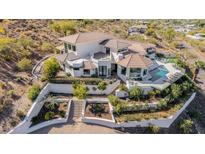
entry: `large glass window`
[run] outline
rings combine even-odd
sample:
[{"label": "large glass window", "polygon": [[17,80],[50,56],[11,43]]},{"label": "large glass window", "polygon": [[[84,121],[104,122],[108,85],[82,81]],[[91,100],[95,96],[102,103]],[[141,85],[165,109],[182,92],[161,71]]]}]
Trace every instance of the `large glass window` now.
[{"label": "large glass window", "polygon": [[143,72],[143,76],[147,75],[147,69],[144,69]]},{"label": "large glass window", "polygon": [[73,68],[73,70],[79,70],[79,68]]},{"label": "large glass window", "polygon": [[72,51],[76,51],[76,46],[73,45],[72,47]]},{"label": "large glass window", "polygon": [[86,69],[84,69],[84,75],[90,75],[90,70]]},{"label": "large glass window", "polygon": [[139,68],[130,68],[130,73],[141,73],[141,69]]},{"label": "large glass window", "polygon": [[107,66],[99,66],[99,75],[102,76],[107,76]]},{"label": "large glass window", "polygon": [[126,75],[126,68],[125,67],[121,67],[121,73],[122,75]]},{"label": "large glass window", "polygon": [[118,52],[122,52],[127,51],[127,48],[121,48],[123,49],[118,49]]},{"label": "large glass window", "polygon": [[71,50],[71,45],[69,44],[67,44],[69,50]]},{"label": "large glass window", "polygon": [[66,54],[68,50],[67,45],[68,44],[64,43],[65,52]]}]

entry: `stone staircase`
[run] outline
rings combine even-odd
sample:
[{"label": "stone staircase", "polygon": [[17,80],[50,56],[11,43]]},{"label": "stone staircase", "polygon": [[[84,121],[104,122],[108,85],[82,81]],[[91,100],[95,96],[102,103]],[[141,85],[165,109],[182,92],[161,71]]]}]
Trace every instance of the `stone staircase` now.
[{"label": "stone staircase", "polygon": [[69,115],[68,122],[77,122],[81,121],[81,117],[82,113],[83,102],[81,101],[75,101],[75,100],[71,102],[70,114]]},{"label": "stone staircase", "polygon": [[168,77],[170,83],[172,83],[176,81],[178,79],[184,74],[178,72]]}]

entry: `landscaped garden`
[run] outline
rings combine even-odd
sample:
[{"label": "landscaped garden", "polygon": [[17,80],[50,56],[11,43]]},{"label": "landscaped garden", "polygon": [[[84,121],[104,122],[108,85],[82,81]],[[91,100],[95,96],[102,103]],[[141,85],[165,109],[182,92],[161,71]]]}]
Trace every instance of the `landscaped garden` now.
[{"label": "landscaped garden", "polygon": [[149,120],[154,119],[167,118],[173,115],[179,110],[181,109],[181,108],[191,95],[196,89],[195,85],[187,76],[183,76],[183,77],[173,84],[164,90],[162,91],[154,90],[149,92],[148,95],[143,95],[141,89],[137,87],[132,88],[129,92],[129,98],[126,100],[120,99],[113,95],[108,96],[110,102],[114,107],[114,113],[116,121],[120,123],[120,122],[135,121]]},{"label": "landscaped garden", "polygon": [[105,119],[112,120],[112,117],[110,111],[110,107],[108,103],[88,102],[86,104],[85,111],[85,115],[83,116],[88,117],[93,117]]},{"label": "landscaped garden", "polygon": [[45,100],[44,104],[41,109],[37,116],[33,117],[32,120],[32,125],[30,126],[33,126],[42,122],[48,121],[54,119],[61,118],[65,118],[66,113],[68,109],[68,100],[60,100],[53,98]]}]

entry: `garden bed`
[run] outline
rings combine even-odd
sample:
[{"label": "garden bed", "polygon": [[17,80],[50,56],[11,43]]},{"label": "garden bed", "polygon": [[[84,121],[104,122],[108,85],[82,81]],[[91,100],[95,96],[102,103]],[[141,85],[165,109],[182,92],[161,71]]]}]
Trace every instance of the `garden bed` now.
[{"label": "garden bed", "polygon": [[108,103],[103,103],[91,102],[87,102],[86,105],[84,115],[86,117],[92,117],[105,119],[112,120],[112,116],[110,112],[110,107]]},{"label": "garden bed", "polygon": [[190,92],[189,94],[188,94],[177,100],[177,102],[168,104],[166,108],[158,110],[156,109],[155,111],[154,109],[152,110],[143,111],[123,112],[123,113],[119,115],[115,115],[115,118],[118,123],[126,122],[131,121],[141,121],[146,120],[161,119],[168,118],[173,115],[182,108],[185,102],[190,98],[191,94]]},{"label": "garden bed", "polygon": [[68,107],[68,100],[58,100],[57,99],[50,101],[51,100],[46,100],[44,103],[44,104],[41,109],[37,116],[36,116],[32,118],[32,122],[31,126],[33,126],[40,123],[51,120],[61,118],[65,118]]}]

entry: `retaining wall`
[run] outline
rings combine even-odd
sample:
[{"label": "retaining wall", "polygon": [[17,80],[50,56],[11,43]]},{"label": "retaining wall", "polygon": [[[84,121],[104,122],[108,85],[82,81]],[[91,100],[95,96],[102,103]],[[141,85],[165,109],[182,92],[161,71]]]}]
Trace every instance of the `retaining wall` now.
[{"label": "retaining wall", "polygon": [[[107,99],[99,99],[95,98],[97,99],[87,99],[84,101],[82,113],[82,122],[94,124],[100,125],[108,127],[113,127],[117,124],[115,124],[115,120],[113,114],[113,108],[109,102],[109,100]],[[85,117],[85,113],[86,105],[87,102],[100,103],[108,103],[110,109],[110,113],[112,117],[112,120],[100,118],[94,117]]]},{"label": "retaining wall", "polygon": [[169,128],[170,126],[177,118],[186,108],[193,100],[195,97],[196,93],[193,93],[190,98],[189,98],[181,109],[172,116],[168,117],[170,118],[162,119],[149,120],[141,121],[132,121],[118,124],[113,122],[102,119],[94,118],[90,118],[85,117],[83,120],[84,122],[96,124],[101,125],[108,127],[114,128],[125,127],[147,127],[151,125],[155,125],[159,127],[165,128]]},{"label": "retaining wall", "polygon": [[[104,95],[108,95],[114,91],[120,84],[120,80],[117,80],[117,81],[111,84],[110,85],[109,83],[104,91],[102,91],[98,89],[97,89],[97,85],[86,85],[88,88],[89,89],[87,93],[89,94],[96,95],[102,94]],[[73,89],[72,84],[60,84],[48,83],[50,92],[57,93],[73,94]],[[96,90],[92,90],[95,88]]]},{"label": "retaining wall", "polygon": [[[43,101],[47,96],[50,92],[55,93],[73,94],[73,91],[72,84],[59,84],[47,83],[49,84],[45,85],[34,102],[32,106],[28,112],[25,118],[22,122],[9,132],[9,134],[21,134],[29,132],[30,128],[29,128],[32,123],[31,124],[31,119],[36,116],[37,116],[41,109],[44,103]],[[88,94],[103,94],[107,95],[111,93],[112,93],[112,91],[118,87],[120,83],[120,81],[119,80],[111,84],[109,84],[106,89],[107,90],[102,91],[98,90],[98,88],[95,92],[92,88],[92,87],[96,87],[97,88],[97,85],[86,85],[89,89]],[[39,129],[43,127],[43,125],[47,126],[48,125],[52,125],[52,124],[57,122],[61,123],[64,121],[60,122],[59,120],[56,119],[49,122],[48,120],[45,124],[39,125]],[[36,128],[38,128],[37,125]]]}]

